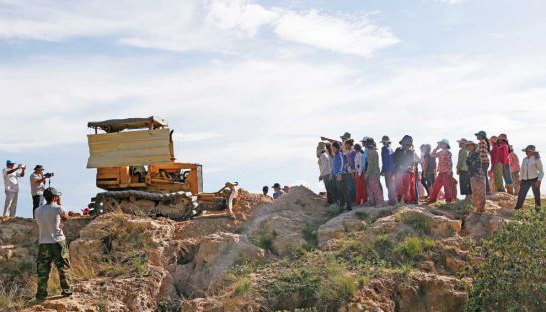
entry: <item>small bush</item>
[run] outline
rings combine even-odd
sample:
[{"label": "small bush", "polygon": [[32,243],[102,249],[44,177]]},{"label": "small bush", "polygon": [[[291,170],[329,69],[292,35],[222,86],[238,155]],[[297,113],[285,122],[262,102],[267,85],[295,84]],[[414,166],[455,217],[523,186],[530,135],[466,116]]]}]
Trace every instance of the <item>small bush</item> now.
[{"label": "small bush", "polygon": [[259,235],[255,236],[252,240],[252,243],[257,246],[262,248],[267,251],[272,251],[273,243],[273,238],[262,229],[258,234]]},{"label": "small bush", "polygon": [[343,212],[344,208],[342,207],[337,204],[333,204],[329,206],[327,212],[328,218],[333,218],[339,215]]},{"label": "small bush", "polygon": [[252,289],[252,282],[250,278],[248,277],[241,277],[234,283],[233,288],[234,291],[236,295],[245,295],[250,293]]},{"label": "small bush", "polygon": [[431,227],[428,218],[420,214],[416,213],[410,213],[399,216],[398,221],[411,227],[417,234],[422,235],[430,235],[431,231]]},{"label": "small bush", "polygon": [[358,219],[362,220],[366,220],[370,217],[369,214],[363,211],[357,211],[356,213],[355,211],[355,215]]},{"label": "small bush", "polygon": [[313,224],[306,224],[302,229],[302,231],[304,238],[308,244],[308,250],[313,248],[317,246],[318,242],[317,231],[318,226]]},{"label": "small bush", "polygon": [[481,248],[476,250],[477,256],[482,257],[484,261],[471,267],[467,273],[475,278],[470,291],[470,300],[465,310],[470,311],[544,311],[544,304],[546,297],[546,215],[544,211],[525,210],[516,214],[515,221],[507,223],[497,231],[489,238],[483,240]]},{"label": "small bush", "polygon": [[436,243],[433,239],[424,239],[420,237],[416,236],[407,237],[395,247],[395,253],[400,257],[402,261],[418,261],[424,258],[424,252],[425,252],[435,247]]}]

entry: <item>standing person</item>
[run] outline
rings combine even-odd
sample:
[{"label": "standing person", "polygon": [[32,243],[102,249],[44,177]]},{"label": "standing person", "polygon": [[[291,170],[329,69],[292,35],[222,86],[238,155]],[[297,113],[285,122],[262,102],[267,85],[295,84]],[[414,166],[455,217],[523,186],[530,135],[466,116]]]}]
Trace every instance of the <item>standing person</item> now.
[{"label": "standing person", "polygon": [[541,207],[540,194],[540,190],[541,182],[544,176],[543,167],[539,153],[534,145],[530,145],[523,149],[527,156],[522,161],[520,173],[520,190],[519,190],[517,203],[515,209],[521,209],[530,188],[532,188],[535,202],[535,209],[539,209]]},{"label": "standing person", "polygon": [[367,167],[365,172],[369,187],[368,191],[370,200],[370,205],[378,207],[382,207],[384,202],[382,189],[380,183],[379,153],[378,154],[376,145],[374,141],[370,141],[368,146],[366,146],[367,152]]},{"label": "standing person", "polygon": [[466,145],[468,141],[463,138],[457,141],[459,145],[459,149],[458,158],[456,169],[459,176],[460,193],[465,196],[465,199],[470,199],[471,189],[470,177],[468,173],[468,166],[466,161],[468,154]]},{"label": "standing person", "polygon": [[468,168],[468,174],[469,174],[472,192],[472,200],[473,206],[477,213],[481,213],[485,211],[486,195],[486,176],[483,170],[482,163],[482,158],[481,154],[477,150],[477,144],[471,141],[466,142],[466,147],[468,154],[466,161]]},{"label": "standing person", "polygon": [[43,192],[45,189],[45,180],[49,177],[43,174],[44,170],[43,165],[36,165],[33,172],[30,176],[30,183],[31,193],[33,204],[33,217],[34,215],[34,211],[39,207],[43,205],[44,198],[43,197]]},{"label": "standing person", "polygon": [[15,168],[15,163],[10,160],[6,160],[6,167],[3,171],[3,176],[5,187],[5,193],[6,197],[3,216],[8,217],[15,217],[16,213],[18,197],[19,188],[18,177],[24,177],[26,168],[27,166],[20,164]]},{"label": "standing person", "polygon": [[499,135],[498,140],[500,145],[501,153],[501,162],[503,166],[503,175],[504,181],[506,185],[506,190],[508,194],[514,195],[514,185],[513,180],[511,176],[510,161],[510,156],[509,158],[510,150],[507,135],[503,133]]},{"label": "standing person", "polygon": [[349,189],[349,180],[352,180],[350,175],[347,172],[345,161],[345,157],[341,151],[341,145],[337,142],[332,143],[332,151],[334,154],[334,160],[332,170],[332,175],[336,182],[339,198],[339,203],[341,206],[345,206],[347,210],[352,210],[352,203],[353,199],[351,199]]},{"label": "standing person", "polygon": [[397,188],[397,199],[399,203],[403,201],[408,204],[417,204],[418,202],[416,185],[415,180],[415,176],[417,160],[417,156],[414,151],[413,146],[413,138],[406,134],[400,142],[401,147],[397,148],[394,155],[395,167],[396,172],[395,177]]},{"label": "standing person", "polygon": [[355,205],[367,204],[368,200],[368,194],[366,184],[365,172],[366,166],[366,162],[367,160],[361,145],[357,143],[354,147],[355,151],[355,178],[356,190]]},{"label": "standing person", "polygon": [[385,180],[385,185],[387,189],[388,193],[388,205],[396,205],[396,192],[395,175],[395,171],[394,152],[391,146],[391,141],[389,137],[385,135],[382,138],[381,142],[383,145],[381,153],[382,164],[381,175],[383,175]]},{"label": "standing person", "polygon": [[422,168],[421,183],[424,187],[427,193],[427,196],[430,197],[430,196],[435,179],[436,175],[436,158],[431,155],[431,149],[432,149],[430,144],[424,144],[420,146],[421,154],[421,164]]},{"label": "standing person", "polygon": [[510,172],[512,180],[514,184],[514,194],[518,194],[519,193],[520,183],[520,168],[519,159],[516,153],[514,153],[513,146],[509,144],[509,160]]},{"label": "standing person", "polygon": [[274,191],[273,195],[273,199],[275,200],[282,196],[284,194],[279,183],[275,183],[272,187]]},{"label": "standing person", "polygon": [[264,196],[268,196],[269,188],[268,186],[263,186],[262,191],[262,192]]},{"label": "standing person", "polygon": [[317,148],[318,165],[320,172],[319,181],[323,182],[326,190],[327,196],[327,201],[330,205],[334,202],[332,196],[330,179],[332,170],[330,157],[327,150],[325,142],[320,142]]},{"label": "standing person", "polygon": [[[332,203],[336,203],[339,201],[340,197],[337,185],[337,182],[333,175],[330,173],[329,185],[332,196]],[[326,147],[327,153],[329,157],[330,162],[330,166],[333,170],[334,154],[332,150],[332,143],[326,141]]]},{"label": "standing person", "polygon": [[489,157],[490,147],[490,143],[487,138],[487,135],[485,131],[481,130],[475,134],[478,141],[478,152],[480,153],[482,160],[482,169],[484,172],[486,180],[486,194],[489,195],[491,194],[491,188],[488,177],[488,171],[490,163]]},{"label": "standing person", "polygon": [[[491,145],[492,145],[490,153],[491,157],[491,162],[494,180],[495,186],[496,186],[495,190],[499,192],[506,192],[504,185],[504,180],[503,171],[504,173],[503,155],[504,151],[502,146],[499,141],[498,137],[492,136],[490,139]],[[508,154],[506,150],[506,155]]]},{"label": "standing person", "polygon": [[38,285],[36,297],[37,300],[44,300],[47,296],[47,286],[52,262],[56,265],[59,276],[60,284],[62,291],[61,295],[65,297],[71,296],[73,292],[70,282],[70,277],[69,273],[70,265],[68,250],[64,234],[60,226],[61,220],[66,221],[68,216],[65,211],[61,206],[61,193],[54,188],[49,188],[44,191],[44,196],[47,204],[40,207],[35,211],[36,219],[39,229],[39,241],[37,261],[37,265]]},{"label": "standing person", "polygon": [[355,179],[356,175],[355,160],[356,152],[353,147],[354,145],[354,139],[346,139],[343,144],[343,152],[345,159],[345,163],[347,172],[350,177],[350,181],[347,181],[348,185],[349,193],[352,203],[356,198],[356,181]]},{"label": "standing person", "polygon": [[431,156],[438,158],[438,175],[433,185],[431,194],[428,201],[429,204],[436,202],[438,195],[443,186],[445,195],[445,199],[447,203],[451,203],[454,199],[452,179],[453,179],[453,170],[452,155],[449,150],[450,148],[449,141],[445,139],[438,142],[438,146],[432,151]]}]

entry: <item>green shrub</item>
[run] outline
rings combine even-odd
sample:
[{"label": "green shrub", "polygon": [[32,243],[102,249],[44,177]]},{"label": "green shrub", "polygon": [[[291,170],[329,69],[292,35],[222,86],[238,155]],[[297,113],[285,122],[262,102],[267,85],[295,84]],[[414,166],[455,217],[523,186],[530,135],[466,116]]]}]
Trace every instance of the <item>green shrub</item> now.
[{"label": "green shrub", "polygon": [[358,219],[362,220],[366,220],[370,217],[369,214],[363,211],[357,211],[356,213],[355,211],[355,215]]},{"label": "green shrub", "polygon": [[514,221],[507,223],[490,237],[482,241],[482,246],[477,251],[479,256],[483,257],[484,261],[473,266],[467,273],[475,278],[470,291],[470,298],[466,311],[544,311],[544,303],[546,299],[546,217],[545,211],[535,212],[531,209],[517,214]]},{"label": "green shrub", "polygon": [[248,277],[242,277],[238,279],[234,283],[233,287],[235,294],[239,295],[243,295],[248,294],[251,292],[252,288],[252,282],[250,278]]},{"label": "green shrub", "polygon": [[416,261],[420,260],[424,258],[424,253],[429,250],[436,246],[436,242],[431,239],[424,239],[420,237],[416,236],[408,236],[401,242],[395,247],[395,251],[402,261]]},{"label": "green shrub", "polygon": [[267,251],[272,251],[273,237],[272,237],[262,229],[258,234],[258,235],[253,238],[252,239],[252,243],[257,246],[262,248]]},{"label": "green shrub", "polygon": [[428,218],[418,213],[410,213],[399,216],[397,220],[398,221],[411,227],[417,234],[422,235],[430,235],[431,231],[431,226]]},{"label": "green shrub", "polygon": [[328,218],[333,218],[339,215],[343,212],[344,208],[342,207],[337,204],[333,204],[329,206],[327,212]]}]

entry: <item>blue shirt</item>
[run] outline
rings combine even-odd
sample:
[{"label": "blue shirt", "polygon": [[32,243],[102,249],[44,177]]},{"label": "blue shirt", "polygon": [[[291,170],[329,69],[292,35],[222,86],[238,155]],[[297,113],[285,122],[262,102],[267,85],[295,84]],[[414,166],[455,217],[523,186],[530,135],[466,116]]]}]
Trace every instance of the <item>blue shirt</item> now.
[{"label": "blue shirt", "polygon": [[384,146],[383,145],[381,154],[382,160],[382,168],[381,172],[386,173],[393,173],[395,170],[394,153],[393,149],[389,146]]},{"label": "blue shirt", "polygon": [[334,176],[338,176],[344,173],[345,172],[344,167],[345,169],[345,163],[344,156],[339,150],[334,156],[333,164],[332,169],[332,173]]}]

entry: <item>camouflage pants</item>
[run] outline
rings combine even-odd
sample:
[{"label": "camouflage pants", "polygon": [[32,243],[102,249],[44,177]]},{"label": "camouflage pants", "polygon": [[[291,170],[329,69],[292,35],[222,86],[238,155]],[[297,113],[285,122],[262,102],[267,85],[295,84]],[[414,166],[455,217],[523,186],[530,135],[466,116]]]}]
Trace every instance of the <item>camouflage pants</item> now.
[{"label": "camouflage pants", "polygon": [[68,249],[66,241],[61,241],[63,242],[48,244],[39,244],[37,263],[38,284],[38,288],[36,296],[38,298],[43,298],[47,297],[47,286],[52,262],[56,265],[59,275],[60,285],[64,294],[71,294],[73,290],[70,284],[70,278],[69,273],[70,265]]}]

